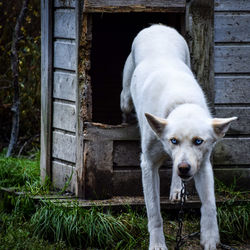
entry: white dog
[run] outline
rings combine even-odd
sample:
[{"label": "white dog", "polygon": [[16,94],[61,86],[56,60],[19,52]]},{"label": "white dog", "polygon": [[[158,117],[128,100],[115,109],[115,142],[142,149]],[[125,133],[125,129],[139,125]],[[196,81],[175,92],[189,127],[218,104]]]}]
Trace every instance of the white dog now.
[{"label": "white dog", "polygon": [[163,232],[163,223],[160,211],[159,186],[159,178],[158,169],[162,165],[167,153],[172,159],[173,163],[172,180],[170,194],[171,201],[180,199],[181,179],[188,180],[194,177],[195,185],[202,203],[201,212],[201,243],[205,249],[215,249],[219,239],[212,167],[210,161],[210,157],[213,146],[218,139],[224,136],[230,125],[230,122],[237,119],[237,117],[222,119],[213,119],[207,106],[204,95],[200,87],[190,69],[190,59],[188,47],[182,36],[175,29],[162,25],[154,25],[141,31],[133,41],[132,50],[125,63],[123,78],[123,89],[121,95],[121,108],[124,113],[130,113],[134,104],[140,128],[142,153],[141,158],[141,164],[144,194],[148,219],[148,228],[150,235],[150,250],[157,249],[167,249]]}]

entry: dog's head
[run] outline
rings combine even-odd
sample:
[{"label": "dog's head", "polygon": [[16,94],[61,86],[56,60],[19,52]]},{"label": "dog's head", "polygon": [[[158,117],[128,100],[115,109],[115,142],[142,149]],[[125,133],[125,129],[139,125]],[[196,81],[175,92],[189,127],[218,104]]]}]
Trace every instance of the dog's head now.
[{"label": "dog's head", "polygon": [[178,175],[183,179],[188,180],[192,178],[200,168],[205,160],[209,160],[209,159],[213,146],[217,140],[223,137],[229,128],[231,122],[237,119],[237,117],[225,118],[216,118],[212,119],[208,113],[201,108],[195,105],[178,109],[171,112],[167,119],[163,119],[147,113],[145,115],[150,126],[163,144],[165,150],[171,157],[173,161],[173,171],[177,171]]}]

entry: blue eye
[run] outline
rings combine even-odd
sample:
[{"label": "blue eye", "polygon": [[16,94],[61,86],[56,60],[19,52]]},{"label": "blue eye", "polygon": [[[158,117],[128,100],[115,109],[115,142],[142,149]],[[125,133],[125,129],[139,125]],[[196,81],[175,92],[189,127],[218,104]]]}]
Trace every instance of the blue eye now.
[{"label": "blue eye", "polygon": [[194,145],[198,146],[202,144],[203,142],[203,140],[198,138],[195,138],[193,141]]},{"label": "blue eye", "polygon": [[175,145],[179,144],[178,143],[178,140],[176,138],[172,138],[171,140],[170,138],[171,143]]}]

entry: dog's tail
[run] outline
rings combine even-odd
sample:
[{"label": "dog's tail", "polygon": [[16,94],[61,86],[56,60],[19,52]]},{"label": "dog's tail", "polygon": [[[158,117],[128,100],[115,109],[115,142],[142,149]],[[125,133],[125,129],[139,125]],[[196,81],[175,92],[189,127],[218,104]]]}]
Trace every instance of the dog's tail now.
[{"label": "dog's tail", "polygon": [[130,113],[133,109],[133,104],[130,89],[131,81],[134,70],[134,64],[131,52],[126,61],[123,72],[123,87],[120,98],[120,105],[122,112],[126,114]]}]

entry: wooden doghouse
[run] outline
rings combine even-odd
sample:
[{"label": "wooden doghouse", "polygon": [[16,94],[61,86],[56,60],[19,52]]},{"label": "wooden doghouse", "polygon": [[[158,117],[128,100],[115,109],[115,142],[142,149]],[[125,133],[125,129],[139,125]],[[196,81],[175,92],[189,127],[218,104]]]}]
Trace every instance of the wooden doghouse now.
[{"label": "wooden doghouse", "polygon": [[[220,117],[237,116],[241,119],[234,123],[227,137],[217,145],[213,158],[215,176],[224,181],[231,181],[236,178],[238,187],[249,188],[250,164],[249,112],[250,96],[250,45],[250,33],[249,29],[250,17],[250,2],[243,0],[190,0],[159,0],[155,1],[141,0],[84,0],[62,0],[46,1],[42,0],[42,92],[41,121],[41,177],[43,181],[47,175],[51,179],[55,187],[61,188],[70,181],[68,189],[75,192],[77,196],[87,198],[106,198],[114,196],[133,196],[142,195],[141,173],[139,165],[140,149],[140,140],[137,125],[121,125],[121,114],[119,101],[122,84],[122,69],[133,39],[138,32],[152,23],[160,23],[173,26],[186,37],[191,51],[192,68],[207,96],[212,110]],[[160,170],[162,195],[168,196],[171,176],[171,162],[167,161]]]}]

